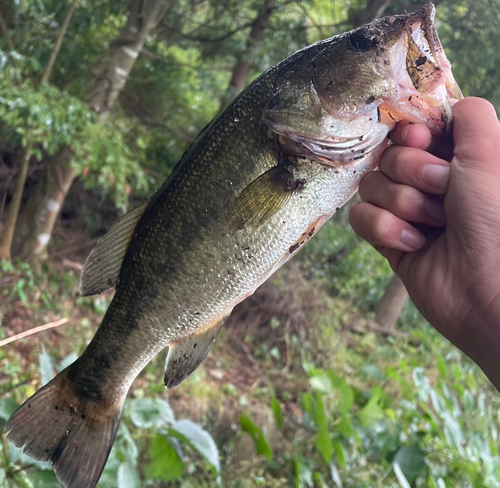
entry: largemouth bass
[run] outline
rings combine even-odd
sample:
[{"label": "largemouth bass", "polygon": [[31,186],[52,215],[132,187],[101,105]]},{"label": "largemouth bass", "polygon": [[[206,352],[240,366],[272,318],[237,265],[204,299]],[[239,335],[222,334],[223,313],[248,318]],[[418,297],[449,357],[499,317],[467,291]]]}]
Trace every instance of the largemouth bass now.
[{"label": "largemouth bass", "polygon": [[224,113],[211,122],[189,147],[170,176],[152,198],[117,222],[91,253],[82,272],[81,294],[91,295],[116,286],[116,293],[96,334],[81,357],[26,401],[6,424],[9,439],[35,459],[51,460],[60,482],[67,488],[92,488],[97,483],[114,440],[126,395],[134,379],[155,355],[168,346],[164,383],[169,389],[185,380],[206,357],[226,316],[315,235],[323,224],[355,194],[362,175],[374,169],[387,143],[387,135],[399,120],[405,119],[426,124],[435,135],[448,131],[451,123],[451,99],[462,97],[436,32],[433,6],[428,6],[420,12],[381,19],[360,28],[304,48],[266,72],[237,97]]}]

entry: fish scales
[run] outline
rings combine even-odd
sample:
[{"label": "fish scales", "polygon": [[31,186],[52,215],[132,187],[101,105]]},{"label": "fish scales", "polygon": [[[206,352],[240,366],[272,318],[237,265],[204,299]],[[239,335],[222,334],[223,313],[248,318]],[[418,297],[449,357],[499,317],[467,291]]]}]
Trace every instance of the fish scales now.
[{"label": "fish scales", "polygon": [[22,405],[5,426],[10,439],[34,458],[52,461],[58,478],[66,488],[94,487],[100,476],[116,434],[125,397],[135,377],[155,355],[168,346],[164,385],[170,388],[185,380],[205,358],[226,315],[298,251],[355,192],[364,173],[375,169],[396,121],[405,119],[426,124],[435,135],[448,131],[451,123],[451,99],[461,96],[434,27],[434,8],[428,5],[422,12],[383,19],[353,31],[304,48],[266,72],[236,98],[224,113],[206,126],[152,199],[117,222],[91,253],[82,271],[81,288],[83,296],[98,293],[116,285],[115,295],[96,334],[82,356]]}]

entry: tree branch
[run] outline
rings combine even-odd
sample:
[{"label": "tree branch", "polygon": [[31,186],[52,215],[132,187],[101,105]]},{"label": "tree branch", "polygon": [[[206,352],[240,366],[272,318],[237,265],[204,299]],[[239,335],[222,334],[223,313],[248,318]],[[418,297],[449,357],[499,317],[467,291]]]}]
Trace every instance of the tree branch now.
[{"label": "tree branch", "polygon": [[215,66],[195,65],[171,60],[159,54],[153,52],[143,47],[142,53],[148,57],[162,62],[168,65],[173,66],[177,66],[186,67],[194,69],[201,69],[205,71],[228,71],[232,69],[232,66],[227,65]]},{"label": "tree branch", "polygon": [[64,318],[57,321],[45,324],[25,331],[8,338],[0,341],[0,348],[8,344],[16,341],[20,339],[25,338],[40,332],[54,328],[69,322],[69,318]]},{"label": "tree branch", "polygon": [[79,0],[74,0],[70,8],[67,13],[60,30],[59,35],[57,39],[54,47],[52,51],[45,70],[41,79],[40,84],[42,85],[48,81],[52,72],[55,61],[61,47],[63,39],[66,34],[69,24],[71,18],[75,10]]},{"label": "tree branch", "polygon": [[0,11],[0,27],[7,44],[7,55],[13,66],[17,68],[17,62],[13,56],[12,56],[11,52],[15,50],[15,48],[11,37],[8,31],[8,28],[6,23]]},{"label": "tree branch", "polygon": [[241,24],[241,25],[237,27],[218,37],[213,38],[201,36],[196,36],[191,33],[184,33],[180,31],[173,28],[172,30],[177,33],[184,38],[188,40],[199,42],[216,43],[221,42],[227,39],[232,36],[236,33],[250,27],[254,24],[254,20]]}]

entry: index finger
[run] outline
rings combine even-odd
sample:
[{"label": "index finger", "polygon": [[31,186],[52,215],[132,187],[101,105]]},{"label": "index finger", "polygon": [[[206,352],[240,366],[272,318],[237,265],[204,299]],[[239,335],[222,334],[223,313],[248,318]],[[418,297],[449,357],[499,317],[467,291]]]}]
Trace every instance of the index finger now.
[{"label": "index finger", "polygon": [[390,134],[391,139],[394,145],[406,146],[418,149],[422,149],[433,154],[442,160],[450,161],[453,155],[453,141],[451,135],[433,136],[428,127],[420,123],[414,124],[408,121],[401,121]]},{"label": "index finger", "polygon": [[391,133],[390,137],[393,144],[411,147],[426,150],[430,145],[432,141],[432,136],[430,131],[424,124],[414,124],[406,120],[397,124],[395,128]]}]

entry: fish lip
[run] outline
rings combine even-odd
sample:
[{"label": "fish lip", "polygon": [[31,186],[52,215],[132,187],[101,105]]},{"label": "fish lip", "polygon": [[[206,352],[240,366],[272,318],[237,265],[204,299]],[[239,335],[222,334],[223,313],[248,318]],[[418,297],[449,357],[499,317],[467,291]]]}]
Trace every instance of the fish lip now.
[{"label": "fish lip", "polygon": [[413,14],[410,14],[409,23],[412,32],[421,27],[422,31],[430,49],[430,53],[434,61],[443,71],[447,90],[450,97],[455,100],[459,100],[463,98],[462,92],[451,71],[451,65],[445,54],[443,46],[439,38],[435,22],[436,9],[434,4],[430,3],[425,5],[422,10]]},{"label": "fish lip", "polygon": [[[401,37],[400,41],[407,51],[406,56],[414,62],[419,60],[421,56],[425,56],[434,65],[440,81],[435,87],[429,86],[423,90],[416,85],[408,70],[403,70],[399,63],[394,63],[393,75],[398,87],[398,98],[390,97],[386,98],[380,107],[396,122],[405,119],[417,123],[423,123],[428,126],[432,133],[436,135],[450,133],[452,129],[453,114],[452,109],[452,101],[463,98],[461,91],[453,76],[450,63],[446,56],[438,35],[436,26],[434,21],[436,10],[433,4],[428,4],[421,10],[407,15],[402,28],[406,33],[406,38]],[[412,44],[418,48],[419,58],[414,57],[418,53],[410,53],[409,49]],[[415,104],[416,99],[420,101]]]}]

